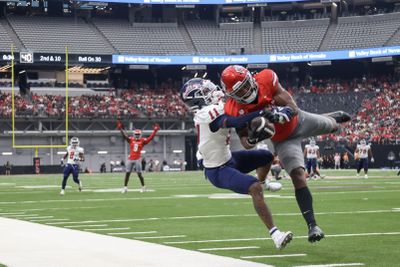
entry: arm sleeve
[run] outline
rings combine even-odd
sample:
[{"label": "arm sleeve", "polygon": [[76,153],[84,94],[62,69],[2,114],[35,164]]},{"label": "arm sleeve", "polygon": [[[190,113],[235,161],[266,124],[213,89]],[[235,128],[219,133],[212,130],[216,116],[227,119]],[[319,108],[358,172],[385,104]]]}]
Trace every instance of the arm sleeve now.
[{"label": "arm sleeve", "polygon": [[225,114],[222,115],[218,117],[213,121],[210,124],[210,129],[213,133],[217,131],[221,128],[244,128],[246,127],[248,122],[249,122],[253,119],[259,116],[261,116],[265,113],[262,111],[257,111],[242,116],[236,117],[229,116]]},{"label": "arm sleeve", "polygon": [[145,138],[144,143],[145,145],[152,141],[152,140],[156,134],[157,131],[153,130],[153,131],[149,137]]}]

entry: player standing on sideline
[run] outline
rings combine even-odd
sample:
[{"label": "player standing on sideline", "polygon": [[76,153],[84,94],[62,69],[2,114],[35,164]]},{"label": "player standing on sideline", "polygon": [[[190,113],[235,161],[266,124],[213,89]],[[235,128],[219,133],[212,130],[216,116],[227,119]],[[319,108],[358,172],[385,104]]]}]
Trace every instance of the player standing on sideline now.
[{"label": "player standing on sideline", "polygon": [[[271,163],[273,156],[268,150],[239,151],[231,153],[230,148],[230,128],[235,127],[247,127],[247,123],[251,121],[252,119],[263,115],[264,111],[258,111],[236,118],[224,115],[223,93],[211,81],[198,78],[193,78],[184,84],[181,90],[181,97],[190,110],[194,112],[194,121],[198,136],[198,159],[202,161],[205,175],[210,182],[215,186],[219,188],[228,189],[241,194],[250,194],[253,200],[254,207],[260,218],[268,229],[275,246],[280,249],[284,248],[291,240],[293,235],[291,232],[282,232],[274,225],[271,213],[264,200],[262,185],[258,179],[246,173],[257,169],[257,175],[265,178],[268,172],[267,166]],[[250,133],[251,138],[254,133]]]},{"label": "player standing on sideline", "polygon": [[64,195],[65,193],[66,184],[70,174],[72,173],[73,177],[73,180],[78,186],[79,191],[82,191],[82,183],[80,179],[78,178],[79,174],[79,163],[80,161],[84,161],[84,149],[78,145],[80,144],[78,137],[72,137],[70,141],[70,146],[67,147],[67,152],[63,158],[62,157],[61,162],[62,166],[64,164],[64,160],[67,159],[67,162],[64,168],[63,176],[62,187],[60,194],[60,195]]},{"label": "player standing on sideline", "polygon": [[371,148],[369,144],[367,144],[365,139],[361,139],[360,144],[358,144],[354,153],[355,155],[357,152],[358,157],[357,168],[357,177],[359,177],[360,170],[364,167],[364,178],[367,179],[368,177],[368,156],[372,157],[371,158],[371,163],[374,163],[374,159],[373,157]]},{"label": "player standing on sideline", "polygon": [[340,170],[340,165],[341,157],[339,153],[335,153],[334,158],[334,162],[335,166],[334,164],[334,169],[336,169]]},{"label": "player standing on sideline", "polygon": [[146,191],[144,180],[142,173],[141,152],[144,146],[151,142],[157,132],[161,127],[157,124],[153,125],[153,131],[149,137],[145,138],[141,137],[141,130],[139,129],[134,130],[134,136],[130,138],[127,134],[123,129],[124,128],[121,122],[118,119],[117,123],[117,127],[120,131],[124,139],[129,143],[130,149],[130,154],[128,160],[126,164],[126,171],[124,183],[124,188],[122,189],[122,193],[127,193],[128,189],[128,184],[130,175],[132,171],[133,167],[135,167],[135,170],[140,180],[141,186],[140,192],[142,193]]},{"label": "player standing on sideline", "polygon": [[[235,65],[225,68],[221,75],[221,82],[222,86],[229,98],[225,105],[225,114],[233,116],[237,116],[258,110],[269,108],[272,110],[268,119],[274,123],[276,133],[271,139],[283,166],[290,176],[294,186],[296,199],[305,220],[309,229],[308,236],[309,242],[313,242],[318,241],[324,237],[324,233],[317,225],[314,215],[311,193],[308,188],[305,175],[303,153],[301,146],[301,141],[305,138],[313,136],[335,132],[339,128],[338,123],[349,121],[350,117],[347,113],[340,111],[323,115],[313,114],[300,110],[288,92],[280,85],[277,75],[271,69],[266,69],[252,76],[250,72],[242,66]],[[249,142],[247,135],[247,131],[241,130],[238,132],[242,145],[248,149],[255,147],[255,143]]]},{"label": "player standing on sideline", "polygon": [[305,146],[304,153],[304,157],[306,157],[307,161],[306,168],[309,179],[314,178],[322,178],[319,172],[318,167],[317,161],[320,156],[319,147],[316,143],[314,139],[311,139],[309,143]]}]

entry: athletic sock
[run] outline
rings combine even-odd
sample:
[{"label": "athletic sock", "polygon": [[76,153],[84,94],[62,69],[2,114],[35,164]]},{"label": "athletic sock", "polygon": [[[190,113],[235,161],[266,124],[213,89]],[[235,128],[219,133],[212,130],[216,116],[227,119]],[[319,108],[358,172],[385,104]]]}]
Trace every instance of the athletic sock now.
[{"label": "athletic sock", "polygon": [[297,189],[295,192],[296,199],[303,216],[306,221],[308,226],[314,226],[316,225],[316,221],[315,221],[313,208],[312,201],[313,201],[311,193],[308,188],[309,187],[303,187],[305,188]]}]

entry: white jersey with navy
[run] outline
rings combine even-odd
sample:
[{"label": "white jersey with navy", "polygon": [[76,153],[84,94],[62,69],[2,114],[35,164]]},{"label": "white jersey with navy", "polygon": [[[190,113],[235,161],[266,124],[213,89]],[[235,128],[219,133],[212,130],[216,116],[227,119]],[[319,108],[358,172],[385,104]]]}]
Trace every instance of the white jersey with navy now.
[{"label": "white jersey with navy", "polygon": [[210,131],[210,125],[215,119],[224,114],[224,103],[220,102],[219,104],[208,105],[203,107],[195,113],[194,117],[194,121],[196,128],[198,132],[198,149],[200,154],[203,159],[203,165],[207,168],[213,168],[218,167],[228,162],[232,156],[231,154],[229,142],[230,136],[230,130],[226,128],[221,128],[214,132]]},{"label": "white jersey with navy", "polygon": [[82,153],[82,154],[84,153],[84,149],[82,147],[76,146],[78,147],[68,146],[67,149],[68,154],[67,159],[67,164],[78,164],[79,162],[79,154]]},{"label": "white jersey with navy", "polygon": [[367,144],[365,145],[358,144],[357,146],[359,158],[361,159],[364,158],[368,158],[368,153],[370,149],[370,145]]},{"label": "white jersey with navy", "polygon": [[319,150],[319,146],[317,145],[313,145],[307,144],[305,147],[307,153],[306,157],[308,158],[306,159],[312,159],[317,158],[317,151]]}]

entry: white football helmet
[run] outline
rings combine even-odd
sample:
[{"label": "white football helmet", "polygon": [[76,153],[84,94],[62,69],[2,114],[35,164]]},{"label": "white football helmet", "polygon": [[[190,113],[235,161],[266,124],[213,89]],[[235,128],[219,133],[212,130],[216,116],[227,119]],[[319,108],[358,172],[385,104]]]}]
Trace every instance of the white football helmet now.
[{"label": "white football helmet", "polygon": [[218,104],[219,101],[223,100],[225,96],[221,89],[209,80],[198,78],[193,78],[184,84],[181,90],[181,98],[186,105],[192,110],[196,110],[208,105],[214,104]]},{"label": "white football helmet", "polygon": [[75,147],[79,146],[80,142],[78,138],[76,137],[72,137],[70,141],[70,145],[73,147]]},{"label": "white football helmet", "polygon": [[312,147],[313,146],[317,144],[316,143],[315,139],[311,139],[309,143]]}]

